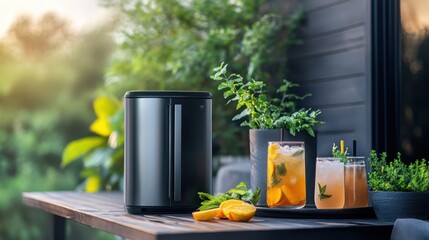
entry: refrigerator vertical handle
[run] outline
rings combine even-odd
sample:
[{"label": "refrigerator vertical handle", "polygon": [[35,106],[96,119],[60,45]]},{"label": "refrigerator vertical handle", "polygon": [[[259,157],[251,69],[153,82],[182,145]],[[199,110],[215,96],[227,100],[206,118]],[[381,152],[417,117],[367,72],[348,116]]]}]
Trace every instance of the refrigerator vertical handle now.
[{"label": "refrigerator vertical handle", "polygon": [[181,177],[182,171],[181,157],[182,153],[181,154],[182,146],[182,105],[180,104],[175,104],[174,107],[174,165],[174,175],[173,200],[176,201],[181,201],[181,183],[182,175]]}]

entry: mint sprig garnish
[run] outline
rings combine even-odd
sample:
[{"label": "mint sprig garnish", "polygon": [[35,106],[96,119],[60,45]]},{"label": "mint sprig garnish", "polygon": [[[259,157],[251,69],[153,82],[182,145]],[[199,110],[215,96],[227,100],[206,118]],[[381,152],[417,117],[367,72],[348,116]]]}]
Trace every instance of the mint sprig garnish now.
[{"label": "mint sprig garnish", "polygon": [[273,187],[282,181],[280,180],[282,179],[277,178],[277,174],[275,172],[271,177],[271,187]]},{"label": "mint sprig garnish", "polygon": [[325,194],[326,188],[327,190],[327,185],[324,185],[323,187],[319,184],[321,183],[318,183],[319,193],[318,195],[320,200],[327,199],[333,196],[331,195],[329,195]]},{"label": "mint sprig garnish", "polygon": [[341,152],[342,151],[338,150],[338,146],[335,145],[335,143],[333,143],[332,152],[332,156],[335,158],[340,158],[343,163],[346,163],[347,161],[347,156],[349,155],[348,150],[347,146],[346,148],[344,152],[345,153],[341,153]]},{"label": "mint sprig garnish", "polygon": [[199,198],[202,200],[201,205],[197,210],[206,210],[216,208],[218,208],[222,202],[232,199],[236,199],[244,201],[255,205],[259,202],[261,189],[259,187],[254,190],[248,188],[245,182],[240,182],[234,189],[230,189],[227,193],[220,193],[215,196],[211,194],[203,192],[198,192]]},{"label": "mint sprig garnish", "polygon": [[287,173],[287,169],[285,165],[285,163],[275,164],[275,170],[272,176],[271,177],[271,187],[273,187],[282,181],[281,180],[278,176],[285,176]]},{"label": "mint sprig garnish", "polygon": [[278,175],[283,176],[285,176],[287,172],[287,170],[285,164],[286,163],[283,163],[276,165],[276,167]]}]

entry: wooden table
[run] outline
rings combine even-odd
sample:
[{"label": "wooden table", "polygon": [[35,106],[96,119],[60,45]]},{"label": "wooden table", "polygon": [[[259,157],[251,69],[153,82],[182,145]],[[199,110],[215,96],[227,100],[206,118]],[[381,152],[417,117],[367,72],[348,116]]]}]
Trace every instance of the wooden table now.
[{"label": "wooden table", "polygon": [[74,192],[36,192],[32,193],[23,193],[23,201],[25,205],[43,210],[53,214],[54,228],[54,239],[65,239],[65,219],[70,219],[83,224],[131,239],[164,240],[174,239],[195,240],[199,239],[208,240],[234,240],[241,239],[248,240],[267,239],[271,240],[280,239],[344,239],[348,240],[359,239],[390,239],[390,234],[393,226],[393,222],[381,222],[374,219],[299,219],[254,217],[251,222],[245,223],[232,222],[227,220],[215,220],[207,222],[198,222],[193,220],[191,214],[166,214],[130,215],[125,212],[123,202],[123,194],[119,192],[86,193]]}]

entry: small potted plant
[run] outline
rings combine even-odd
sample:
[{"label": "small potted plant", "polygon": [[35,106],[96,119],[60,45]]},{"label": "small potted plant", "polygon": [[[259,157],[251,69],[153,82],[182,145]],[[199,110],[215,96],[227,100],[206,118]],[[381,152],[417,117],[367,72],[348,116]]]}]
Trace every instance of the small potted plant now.
[{"label": "small potted plant", "polygon": [[371,169],[368,175],[371,192],[371,202],[377,216],[380,220],[393,221],[399,218],[414,218],[425,219],[429,218],[429,163],[425,160],[417,160],[407,165],[401,161],[401,156],[399,152],[396,157],[392,162],[387,162],[387,155],[385,152],[378,154],[373,150],[369,159]]},{"label": "small potted plant", "polygon": [[[306,154],[307,185],[314,183],[314,179],[315,163],[317,143],[313,127],[323,122],[316,120],[321,111],[302,108],[297,110],[296,101],[301,100],[310,95],[299,96],[290,92],[290,89],[299,86],[287,80],[283,80],[282,85],[273,93],[269,93],[264,82],[251,79],[247,81],[239,74],[234,73],[227,75],[227,65],[222,63],[219,67],[215,68],[211,79],[220,82],[217,89],[224,91],[224,98],[228,100],[228,103],[233,102],[237,103],[236,109],[242,111],[232,118],[235,120],[244,120],[240,125],[250,127],[249,131],[251,162],[251,188],[256,189],[257,187],[261,188],[261,199],[260,204],[265,204],[267,145],[268,141],[304,141]],[[312,201],[313,192],[311,187],[307,187],[307,200]]]}]

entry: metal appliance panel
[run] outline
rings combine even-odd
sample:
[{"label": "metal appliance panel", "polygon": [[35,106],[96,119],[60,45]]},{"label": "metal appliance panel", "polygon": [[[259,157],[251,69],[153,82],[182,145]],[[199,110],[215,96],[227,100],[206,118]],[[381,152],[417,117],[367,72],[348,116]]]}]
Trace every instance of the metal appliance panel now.
[{"label": "metal appliance panel", "polygon": [[125,204],[131,206],[170,206],[169,195],[169,131],[169,98],[125,98],[125,184],[126,188],[125,193]]},{"label": "metal appliance panel", "polygon": [[[171,206],[198,206],[200,201],[197,195],[198,191],[208,192],[212,192],[212,141],[211,137],[212,127],[212,118],[211,120],[212,104],[211,99],[172,99],[171,107],[171,111],[173,115],[171,126],[173,135],[170,140],[173,147],[172,158],[173,160],[171,165],[173,170],[172,183],[173,188]],[[181,126],[181,129],[176,129]]]}]

